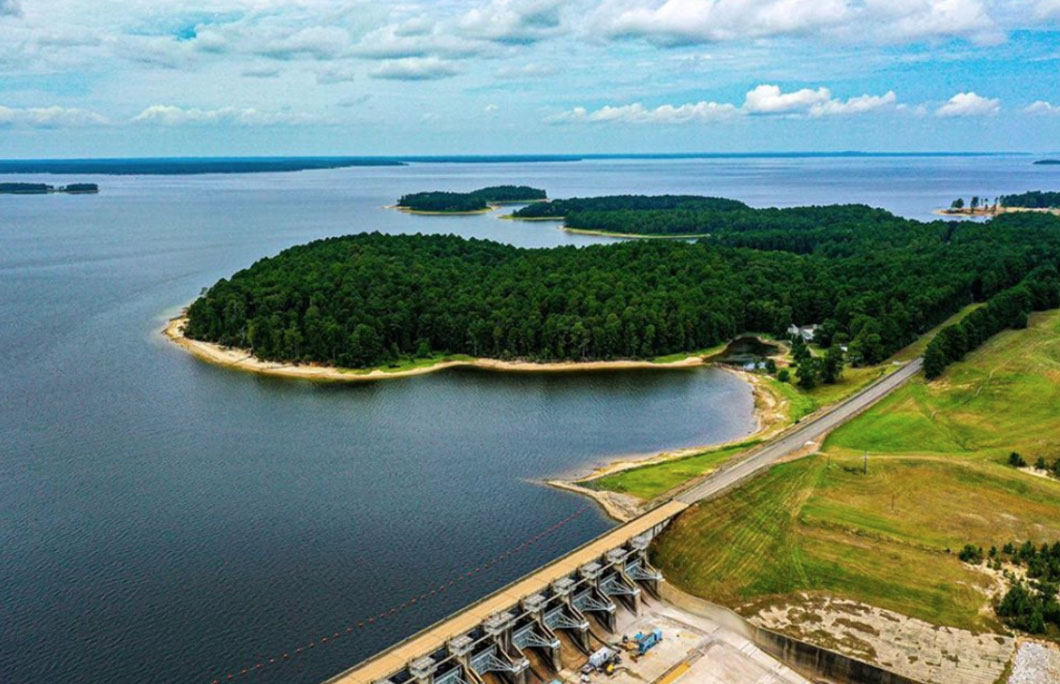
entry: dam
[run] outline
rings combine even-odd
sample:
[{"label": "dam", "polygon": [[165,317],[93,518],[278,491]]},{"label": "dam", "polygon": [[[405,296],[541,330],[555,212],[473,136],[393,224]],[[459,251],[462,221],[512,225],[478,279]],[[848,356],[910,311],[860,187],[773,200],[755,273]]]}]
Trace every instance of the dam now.
[{"label": "dam", "polygon": [[[795,453],[899,387],[921,370],[924,361],[919,357],[814,418],[795,425],[738,460],[721,467],[661,505],[621,525],[581,547],[325,682],[329,684],[528,684],[531,676],[542,684],[564,669],[576,669],[595,648],[608,645],[600,630],[615,634],[619,609],[638,615],[645,591],[658,598],[663,578],[648,562],[647,548],[671,521],[690,506],[723,493],[770,467],[783,457]],[[851,681],[909,682],[902,676],[829,653],[847,668],[868,668],[873,678]],[[766,636],[784,642],[774,653],[778,657],[793,645],[777,635]],[[775,681],[797,681],[774,672]],[[740,650],[749,652],[755,648],[749,644]]]},{"label": "dam", "polygon": [[327,684],[526,684],[532,677],[542,682],[565,667],[584,661],[585,656],[606,643],[598,631],[615,632],[617,610],[639,613],[644,592],[657,597],[662,576],[647,560],[649,542],[689,505],[674,499],[622,525],[583,546],[327,681]]}]

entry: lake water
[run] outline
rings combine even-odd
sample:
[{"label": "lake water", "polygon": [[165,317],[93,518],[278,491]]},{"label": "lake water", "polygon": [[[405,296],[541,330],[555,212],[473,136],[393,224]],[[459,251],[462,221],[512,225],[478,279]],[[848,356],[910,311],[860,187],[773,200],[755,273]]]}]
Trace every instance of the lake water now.
[{"label": "lake water", "polygon": [[[0,197],[0,682],[210,682],[378,614],[514,546],[584,507],[583,499],[539,485],[541,479],[630,454],[736,439],[752,429],[750,390],[737,377],[714,369],[547,375],[506,375],[466,370],[367,384],[339,386],[266,379],[201,364],[163,340],[159,333],[165,319],[219,278],[292,244],[355,231],[448,232],[530,246],[593,243],[602,239],[564,234],[552,224],[502,221],[493,216],[419,217],[382,209],[406,191],[469,188],[504,182],[535,184],[557,197],[609,193],[699,193],[736,197],[757,206],[862,201],[920,218],[956,197],[1060,187],[1060,167],[1032,166],[1025,157],[949,158],[626,160],[522,164],[436,164],[236,176],[154,177],[0,176],[0,181],[100,182],[100,196]],[[340,639],[253,675],[258,681],[314,683],[587,540],[611,525],[594,507],[537,544],[351,638]]]}]

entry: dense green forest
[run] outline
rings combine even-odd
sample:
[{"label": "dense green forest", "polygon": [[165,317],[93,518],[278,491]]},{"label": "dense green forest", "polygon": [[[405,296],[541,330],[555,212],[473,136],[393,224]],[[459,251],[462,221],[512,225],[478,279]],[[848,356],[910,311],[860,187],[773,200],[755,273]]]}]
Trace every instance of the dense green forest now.
[{"label": "dense green forest", "polygon": [[97,184],[84,183],[72,184],[65,186],[54,186],[42,183],[8,183],[0,183],[0,194],[46,194],[53,193],[90,194],[98,193],[99,190]]},{"label": "dense green forest", "polygon": [[0,194],[46,194],[55,190],[52,185],[40,183],[0,183]]},{"label": "dense green forest", "polygon": [[[987,222],[916,222],[874,210],[844,208],[856,218],[834,224],[724,234],[739,239],[740,246],[715,238],[693,241],[637,241],[577,248],[523,249],[497,243],[446,236],[364,234],[321,240],[289,249],[217,283],[189,308],[188,337],[251,349],[259,358],[319,362],[351,367],[377,366],[400,358],[445,353],[532,360],[641,358],[711,347],[746,331],[784,332],[790,324],[820,323],[824,347],[839,337],[849,344],[849,359],[856,364],[877,363],[970,302],[988,300],[1026,281],[1036,267],[1048,278],[1060,259],[1060,219],[1045,214],[1008,214]],[[1016,305],[1024,315],[1038,300],[1032,289],[1032,302],[1018,296]]]},{"label": "dense green forest", "polygon": [[633,195],[608,196],[554,200],[547,203],[538,203],[523,207],[513,213],[514,218],[557,218],[568,217],[579,212],[635,211],[646,210],[712,210],[719,211],[747,209],[747,205],[736,200],[722,198],[685,195],[661,195],[655,196]]},{"label": "dense green forest", "polygon": [[986,305],[973,311],[958,323],[945,327],[930,342],[925,352],[925,374],[928,379],[933,379],[941,375],[948,365],[961,359],[992,336],[1005,329],[1021,329],[1027,327],[1029,312],[1060,307],[1060,277],[1054,265],[1044,265],[1036,268],[1027,275],[1019,285],[1005,290],[990,298]]},{"label": "dense green forest", "polygon": [[480,211],[486,209],[490,203],[533,201],[546,199],[546,191],[527,186],[502,185],[483,188],[465,193],[457,192],[435,191],[413,193],[402,196],[396,206],[416,211],[454,213],[459,212]]},{"label": "dense green forest", "polygon": [[735,232],[766,231],[806,231],[814,229],[828,229],[835,226],[857,226],[861,229],[871,226],[878,228],[903,221],[888,212],[863,205],[832,205],[821,207],[811,207],[754,209],[745,207],[725,210],[711,209],[634,210],[595,210],[574,212],[567,216],[565,224],[568,228],[632,235],[712,235]]},{"label": "dense green forest", "polygon": [[1060,208],[1060,192],[1040,191],[1031,191],[1023,193],[1010,195],[1005,195],[999,198],[1002,206],[1010,207],[1033,208]]}]

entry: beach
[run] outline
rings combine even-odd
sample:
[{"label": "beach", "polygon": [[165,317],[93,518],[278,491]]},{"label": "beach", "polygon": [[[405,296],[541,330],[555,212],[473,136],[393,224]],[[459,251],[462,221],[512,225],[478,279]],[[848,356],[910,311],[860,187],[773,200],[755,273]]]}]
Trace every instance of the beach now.
[{"label": "beach", "polygon": [[391,371],[379,369],[363,370],[313,364],[297,364],[266,361],[254,357],[250,351],[187,338],[183,333],[188,317],[184,313],[168,322],[162,333],[171,341],[200,360],[227,368],[277,377],[325,381],[354,382],[398,378],[422,375],[456,367],[469,367],[502,372],[565,372],[644,369],[666,369],[689,368],[710,365],[710,361],[700,356],[689,356],[683,359],[661,363],[645,360],[632,360],[540,363],[521,361],[508,361],[485,358],[443,361],[427,366]]}]

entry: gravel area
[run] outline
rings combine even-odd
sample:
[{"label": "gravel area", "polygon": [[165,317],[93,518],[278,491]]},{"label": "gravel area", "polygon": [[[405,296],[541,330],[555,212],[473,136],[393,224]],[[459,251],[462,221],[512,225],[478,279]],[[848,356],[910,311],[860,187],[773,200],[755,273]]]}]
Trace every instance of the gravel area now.
[{"label": "gravel area", "polygon": [[1019,647],[1015,658],[1012,672],[1008,680],[1008,684],[1053,684],[1060,681],[1060,652],[1054,647],[1050,647],[1034,642],[1022,642]]}]

